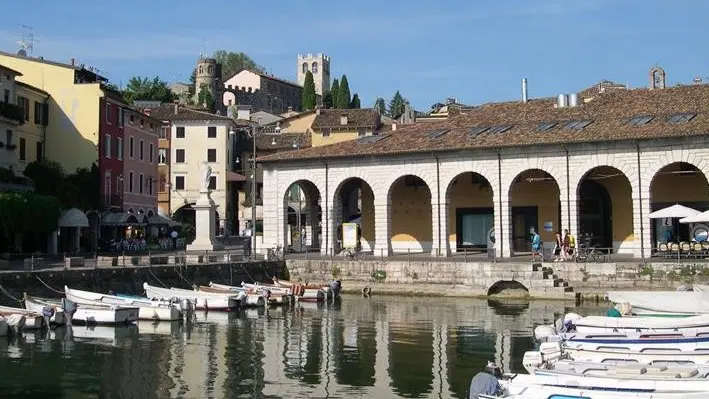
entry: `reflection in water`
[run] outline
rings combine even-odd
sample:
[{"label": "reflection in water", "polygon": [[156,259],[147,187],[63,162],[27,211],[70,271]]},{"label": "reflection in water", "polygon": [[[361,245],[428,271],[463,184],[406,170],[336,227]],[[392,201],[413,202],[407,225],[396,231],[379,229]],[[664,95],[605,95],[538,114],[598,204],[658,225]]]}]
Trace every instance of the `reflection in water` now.
[{"label": "reflection in water", "polygon": [[[20,397],[32,394],[72,397],[215,398],[287,397],[292,398],[329,397],[404,397],[463,398],[471,377],[491,359],[508,371],[522,371],[521,360],[524,352],[532,347],[532,327],[537,324],[552,322],[557,315],[569,310],[560,302],[513,302],[460,299],[376,297],[368,299],[352,296],[335,305],[298,304],[294,309],[255,309],[239,313],[198,312],[192,322],[186,324],[141,322],[132,327],[68,327],[49,332],[25,334],[10,339],[0,338],[1,394]],[[582,312],[600,314],[604,309],[590,307]]]}]

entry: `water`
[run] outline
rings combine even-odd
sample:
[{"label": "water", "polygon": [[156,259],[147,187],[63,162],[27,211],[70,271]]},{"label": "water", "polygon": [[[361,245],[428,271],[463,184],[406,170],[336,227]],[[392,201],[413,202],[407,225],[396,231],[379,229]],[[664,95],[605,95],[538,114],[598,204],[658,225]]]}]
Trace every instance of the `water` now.
[{"label": "water", "polygon": [[[115,398],[282,398],[464,398],[471,377],[492,359],[506,371],[522,371],[521,360],[525,351],[533,347],[532,330],[534,325],[552,322],[554,318],[572,309],[559,302],[499,302],[465,299],[345,296],[339,306],[298,305],[295,309],[249,310],[238,313],[198,313],[195,324],[140,322],[137,326],[116,328],[102,327],[81,327],[61,328],[49,334],[29,334],[10,340],[0,337],[0,396],[18,397]],[[601,313],[605,308],[573,309],[583,314]]]}]

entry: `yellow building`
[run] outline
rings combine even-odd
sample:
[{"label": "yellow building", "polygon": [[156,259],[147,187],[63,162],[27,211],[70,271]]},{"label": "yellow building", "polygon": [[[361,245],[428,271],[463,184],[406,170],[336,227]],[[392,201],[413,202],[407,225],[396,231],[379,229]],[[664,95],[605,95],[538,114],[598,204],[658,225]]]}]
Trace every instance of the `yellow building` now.
[{"label": "yellow building", "polygon": [[18,81],[39,89],[46,93],[49,97],[47,108],[48,117],[51,121],[44,133],[46,141],[45,157],[61,164],[66,172],[70,173],[81,167],[88,167],[98,159],[97,145],[99,138],[99,118],[100,100],[104,95],[101,85],[106,79],[72,60],[68,64],[32,57],[0,52],[0,64],[19,72]]},{"label": "yellow building", "polygon": [[382,126],[380,113],[373,109],[317,109],[315,113],[316,115],[311,127],[312,131],[311,140],[313,147],[327,145],[356,139],[360,137],[369,136],[379,132]]}]

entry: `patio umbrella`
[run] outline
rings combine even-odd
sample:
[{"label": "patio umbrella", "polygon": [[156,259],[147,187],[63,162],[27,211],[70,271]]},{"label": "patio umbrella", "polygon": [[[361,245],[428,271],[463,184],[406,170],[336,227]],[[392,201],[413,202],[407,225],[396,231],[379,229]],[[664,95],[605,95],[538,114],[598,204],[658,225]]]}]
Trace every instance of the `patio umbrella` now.
[{"label": "patio umbrella", "polygon": [[653,212],[648,215],[650,219],[676,218],[686,218],[700,214],[700,212],[692,208],[677,204],[676,204],[666,208]]},{"label": "patio umbrella", "polygon": [[705,211],[705,212],[697,214],[693,216],[683,218],[679,220],[679,222],[684,224],[693,223],[709,223],[709,211]]}]

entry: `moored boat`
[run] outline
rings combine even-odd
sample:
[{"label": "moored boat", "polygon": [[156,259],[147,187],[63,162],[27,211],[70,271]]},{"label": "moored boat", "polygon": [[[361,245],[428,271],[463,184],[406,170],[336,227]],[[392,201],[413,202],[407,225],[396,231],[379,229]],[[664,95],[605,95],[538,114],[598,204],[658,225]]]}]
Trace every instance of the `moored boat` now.
[{"label": "moored boat", "polygon": [[325,284],[304,284],[296,283],[286,280],[281,280],[275,277],[272,277],[273,285],[277,287],[290,288],[293,295],[300,301],[319,301],[330,300],[335,297],[339,297],[339,292],[335,293],[329,285]]},{"label": "moored boat", "polygon": [[0,316],[19,315],[24,316],[24,323],[20,329],[29,330],[40,329],[44,327],[44,316],[40,313],[23,308],[19,308],[0,306]]},{"label": "moored boat", "polygon": [[9,327],[4,317],[0,316],[0,337],[7,336],[9,333]]},{"label": "moored boat", "polygon": [[[75,309],[71,317],[72,324],[99,325],[109,325],[134,324],[138,319],[139,308],[135,307],[128,307],[112,305],[102,305],[74,304]],[[58,300],[44,298],[40,299],[43,303],[57,307],[62,307],[62,300]]]},{"label": "moored boat", "polygon": [[702,285],[695,285],[695,291],[611,291],[607,292],[607,297],[609,301],[618,304],[629,304],[632,309],[632,313],[639,315],[643,314],[664,315],[694,315],[709,314],[709,292],[696,291]]},{"label": "moored boat", "polygon": [[182,313],[178,305],[165,300],[153,300],[146,298],[122,297],[79,290],[69,288],[65,286],[65,290],[66,298],[80,305],[134,307],[138,308],[138,320],[168,321],[179,320],[182,318]]},{"label": "moored boat", "polygon": [[259,292],[251,292],[245,289],[239,289],[239,287],[229,287],[233,289],[226,289],[214,287],[210,283],[210,286],[200,286],[195,288],[202,292],[220,293],[233,295],[234,294],[243,293],[244,296],[241,302],[241,307],[262,307],[268,305],[268,297],[269,293]]},{"label": "moored boat", "polygon": [[42,299],[34,297],[24,294],[23,302],[26,309],[38,313],[45,315],[50,314],[49,318],[50,324],[57,326],[62,326],[67,324],[68,319],[65,311],[62,306],[58,306],[54,304],[45,303]]},{"label": "moored boat", "polygon": [[163,288],[152,286],[145,282],[143,286],[148,298],[155,298],[165,300],[179,299],[178,300],[186,299],[190,301],[194,304],[195,309],[224,310],[235,309],[239,307],[241,299],[246,295],[242,293],[213,293],[194,290],[188,290],[176,288]]},{"label": "moored boat", "polygon": [[631,316],[623,317],[589,316],[583,317],[574,313],[569,313],[557,321],[556,325],[541,326],[535,327],[535,336],[540,337],[551,334],[568,331],[583,334],[596,334],[624,332],[638,333],[643,332],[655,332],[680,333],[697,336],[703,334],[709,334],[709,314],[698,315],[680,318],[644,317]]}]

